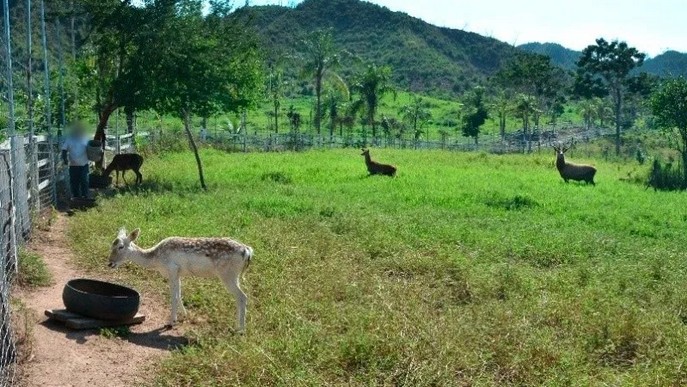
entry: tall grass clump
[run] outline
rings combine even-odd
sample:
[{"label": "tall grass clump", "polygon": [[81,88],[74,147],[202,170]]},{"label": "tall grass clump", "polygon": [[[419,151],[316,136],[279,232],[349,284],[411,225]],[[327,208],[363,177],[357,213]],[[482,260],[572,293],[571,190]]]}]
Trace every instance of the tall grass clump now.
[{"label": "tall grass clump", "polygon": [[49,286],[52,280],[51,275],[42,257],[35,253],[23,248],[19,250],[18,257],[18,269],[17,282],[21,287],[32,288]]}]

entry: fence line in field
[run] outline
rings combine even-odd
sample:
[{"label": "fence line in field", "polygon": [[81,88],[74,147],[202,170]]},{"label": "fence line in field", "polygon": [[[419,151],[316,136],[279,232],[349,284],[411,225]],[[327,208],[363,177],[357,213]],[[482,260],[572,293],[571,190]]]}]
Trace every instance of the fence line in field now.
[{"label": "fence line in field", "polygon": [[[431,140],[385,136],[373,137],[358,133],[325,135],[293,132],[287,133],[258,133],[250,134],[243,130],[239,133],[226,131],[209,131],[201,129],[195,132],[201,142],[239,152],[264,152],[297,151],[312,149],[327,149],[365,147],[426,150],[471,151],[482,151],[492,153],[523,153],[550,146],[555,143],[568,143],[572,141],[588,141],[612,134],[610,130],[597,128],[589,129],[570,127],[556,132],[548,131],[525,136],[522,132],[510,133],[504,138],[497,136],[482,136],[477,144],[474,140],[458,137],[447,137],[437,140]],[[150,145],[161,142],[168,133],[159,129],[142,133]]]}]

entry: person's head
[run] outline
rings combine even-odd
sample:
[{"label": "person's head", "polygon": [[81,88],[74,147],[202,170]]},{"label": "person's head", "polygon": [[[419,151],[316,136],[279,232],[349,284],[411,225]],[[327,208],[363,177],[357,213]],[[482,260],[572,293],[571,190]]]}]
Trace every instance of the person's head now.
[{"label": "person's head", "polygon": [[72,124],[70,128],[69,134],[74,137],[82,137],[86,135],[86,130],[85,125],[81,122],[77,121]]}]

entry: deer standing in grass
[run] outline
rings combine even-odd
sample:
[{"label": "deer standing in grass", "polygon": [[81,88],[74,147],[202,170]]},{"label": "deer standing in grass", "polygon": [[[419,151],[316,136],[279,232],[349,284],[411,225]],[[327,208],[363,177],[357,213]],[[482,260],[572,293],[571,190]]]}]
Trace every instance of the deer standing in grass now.
[{"label": "deer standing in grass", "polygon": [[170,327],[177,323],[177,313],[179,308],[185,316],[186,311],[183,305],[181,293],[181,276],[192,276],[208,278],[216,276],[220,278],[227,290],[235,297],[237,304],[238,331],[242,333],[245,329],[245,319],[247,303],[247,297],[240,287],[240,278],[251,262],[253,251],[251,247],[227,238],[190,238],[174,237],[165,239],[150,249],[142,249],[134,243],[140,235],[140,229],[133,230],[129,235],[123,227],[112,244],[109,265],[113,269],[128,261],[134,262],[142,266],[156,270],[169,279],[171,294],[171,313],[168,325]]},{"label": "deer standing in grass", "polygon": [[113,171],[116,171],[116,183],[118,186],[119,173],[122,172],[122,177],[126,185],[126,181],[124,177],[127,170],[133,170],[136,175],[136,183],[137,185],[141,184],[143,178],[140,169],[144,161],[143,157],[138,154],[119,154],[114,156],[110,164],[106,168],[104,174],[106,176],[110,176]]},{"label": "deer standing in grass", "polygon": [[365,161],[368,171],[370,175],[383,175],[393,177],[395,177],[397,170],[395,166],[378,163],[372,160],[371,158],[369,149],[362,149],[362,153],[361,155],[365,157]]},{"label": "deer standing in grass", "polygon": [[594,178],[597,171],[595,167],[588,165],[575,164],[567,162],[565,159],[565,153],[570,149],[567,147],[554,145],[553,147],[557,156],[556,166],[561,176],[567,184],[569,180],[578,181],[583,181],[589,184],[595,185]]}]

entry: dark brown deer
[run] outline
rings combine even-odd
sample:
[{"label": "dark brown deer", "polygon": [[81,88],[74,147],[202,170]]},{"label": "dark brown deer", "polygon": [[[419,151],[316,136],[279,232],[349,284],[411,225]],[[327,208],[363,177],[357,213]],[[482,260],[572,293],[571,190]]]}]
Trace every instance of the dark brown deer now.
[{"label": "dark brown deer", "polygon": [[370,154],[369,149],[362,149],[362,153],[361,155],[365,157],[365,161],[368,171],[370,175],[383,175],[393,177],[395,177],[397,170],[395,166],[378,163],[372,160]]},{"label": "dark brown deer", "polygon": [[575,164],[567,162],[565,159],[565,154],[569,149],[568,147],[560,146],[553,146],[557,156],[556,166],[561,176],[567,184],[569,180],[578,181],[583,181],[589,184],[595,185],[594,179],[597,171],[595,167],[588,165]]},{"label": "dark brown deer", "polygon": [[144,160],[142,156],[138,154],[119,154],[114,156],[111,162],[104,171],[104,176],[110,176],[113,171],[116,171],[116,184],[118,185],[119,172],[122,172],[122,178],[127,185],[127,183],[124,177],[126,170],[133,170],[136,175],[136,185],[141,184],[143,179],[140,169]]}]

